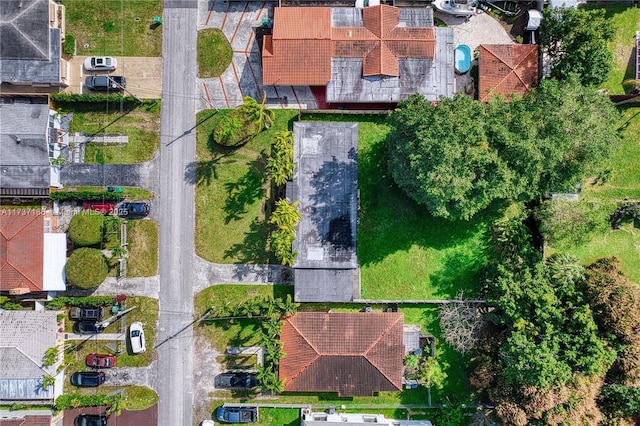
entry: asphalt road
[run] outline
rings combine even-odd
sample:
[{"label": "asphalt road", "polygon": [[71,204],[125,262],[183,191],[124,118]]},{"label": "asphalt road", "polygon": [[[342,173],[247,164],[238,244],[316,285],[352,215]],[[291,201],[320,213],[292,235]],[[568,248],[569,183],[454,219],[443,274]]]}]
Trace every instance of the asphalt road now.
[{"label": "asphalt road", "polygon": [[158,358],[155,375],[159,397],[158,426],[187,426],[195,424],[192,417],[193,393],[193,340],[191,323],[193,319],[193,272],[192,265],[194,254],[194,179],[186,165],[195,161],[195,103],[196,83],[197,0],[165,0],[163,22],[163,86],[161,120],[160,179],[159,213],[160,217],[159,292],[159,321],[156,341]]}]

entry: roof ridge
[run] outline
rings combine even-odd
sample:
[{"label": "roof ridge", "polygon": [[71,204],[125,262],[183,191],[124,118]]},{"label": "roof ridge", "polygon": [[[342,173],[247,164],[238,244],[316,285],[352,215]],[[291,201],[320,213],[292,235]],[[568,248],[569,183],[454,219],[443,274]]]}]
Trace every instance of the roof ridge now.
[{"label": "roof ridge", "polygon": [[391,330],[398,322],[404,320],[404,315],[397,315],[394,321],[390,322],[384,332],[380,334],[376,340],[365,350],[364,354],[364,358],[377,370],[391,383],[395,385],[395,383],[388,376],[385,371],[379,368],[369,357],[369,353],[385,336],[389,334]]},{"label": "roof ridge", "polygon": [[[514,65],[513,71],[522,84],[523,84],[526,88],[527,84],[523,79],[520,74],[516,71],[522,62],[524,62],[528,57],[534,50],[532,49],[531,48],[529,52],[525,52],[515,66]],[[530,46],[528,45],[520,45],[523,46]]]},{"label": "roof ridge", "polygon": [[[489,45],[483,45],[484,48],[497,59],[502,63],[509,68],[510,68],[510,72],[506,74],[503,77],[499,82],[494,85],[494,89],[498,87],[504,83],[509,76],[515,72],[515,68],[508,64],[497,54],[492,50],[486,47]],[[488,92],[488,96],[489,95],[494,91],[493,89]],[[497,46],[504,46],[502,45],[494,45]]]},{"label": "roof ridge", "polygon": [[295,379],[303,372],[316,362],[321,356],[319,351],[293,323],[290,319],[295,318],[295,316],[288,318],[285,320],[296,332],[313,350],[316,354],[315,358],[310,362],[302,368],[298,369],[296,374],[289,378],[289,383]]}]

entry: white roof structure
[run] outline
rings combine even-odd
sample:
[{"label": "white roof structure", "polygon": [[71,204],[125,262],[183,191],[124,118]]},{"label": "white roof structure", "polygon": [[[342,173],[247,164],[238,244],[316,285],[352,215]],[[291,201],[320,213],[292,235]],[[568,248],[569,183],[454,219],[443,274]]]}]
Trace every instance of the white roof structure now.
[{"label": "white roof structure", "polygon": [[67,242],[65,233],[44,233],[44,239],[43,254],[44,258],[43,265],[43,291],[62,291],[66,290],[66,279],[64,269],[66,262],[66,258]]},{"label": "white roof structure", "polygon": [[309,409],[302,409],[301,426],[338,426],[346,424],[353,426],[367,426],[373,423],[381,425],[392,426],[433,426],[429,420],[402,420],[388,419],[380,414],[363,414],[341,413],[313,412]]}]

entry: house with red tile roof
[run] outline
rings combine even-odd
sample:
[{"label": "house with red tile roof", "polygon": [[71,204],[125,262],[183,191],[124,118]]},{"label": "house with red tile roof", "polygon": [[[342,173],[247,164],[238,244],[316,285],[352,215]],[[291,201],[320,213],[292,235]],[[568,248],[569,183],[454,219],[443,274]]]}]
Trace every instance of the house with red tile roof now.
[{"label": "house with red tile roof", "polygon": [[491,45],[485,44],[479,46],[479,100],[487,101],[493,97],[499,95],[506,97],[513,95],[521,96],[532,88],[537,86],[539,81],[538,68],[538,45],[510,44]]},{"label": "house with red tile roof", "polygon": [[42,210],[0,210],[0,292],[7,292],[11,294],[24,294],[33,292],[52,291],[62,291],[66,289],[64,273],[64,266],[66,262],[66,233],[51,233],[51,218],[46,218]]},{"label": "house with red tile roof", "polygon": [[287,86],[326,86],[326,102],[346,102],[395,103],[417,92],[421,93],[430,100],[437,100],[442,96],[452,97],[454,88],[454,67],[453,30],[449,28],[434,28],[433,23],[433,12],[431,8],[409,9],[383,5],[361,8],[293,7],[279,7],[274,9],[273,33],[264,37],[262,48],[262,79],[264,85]]},{"label": "house with red tile roof", "polygon": [[336,392],[341,396],[370,396],[379,391],[400,391],[402,386],[404,348],[403,341],[403,313],[375,312],[348,313],[300,312],[286,319],[281,329],[281,339],[285,356],[280,360],[279,369],[280,379],[285,379],[284,390],[292,392]]},{"label": "house with red tile roof", "polygon": [[12,418],[0,418],[0,426],[51,426],[53,423],[53,419],[51,413],[45,414],[29,414],[21,415],[21,412],[11,411]]}]

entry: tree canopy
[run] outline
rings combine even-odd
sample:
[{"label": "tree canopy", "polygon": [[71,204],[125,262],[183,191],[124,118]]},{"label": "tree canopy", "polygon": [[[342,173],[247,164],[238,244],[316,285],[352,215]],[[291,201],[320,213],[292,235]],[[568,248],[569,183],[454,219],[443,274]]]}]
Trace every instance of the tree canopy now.
[{"label": "tree canopy", "polygon": [[455,220],[462,219],[467,220],[497,201],[529,201],[547,192],[567,190],[598,169],[607,158],[618,137],[616,132],[617,112],[607,97],[592,88],[584,87],[573,77],[566,81],[546,80],[522,99],[496,99],[486,104],[458,95],[451,99],[443,98],[435,105],[420,95],[414,95],[399,104],[398,108],[388,119],[393,128],[388,138],[390,172],[398,186],[417,202],[426,206],[433,215]]},{"label": "tree canopy", "polygon": [[98,212],[91,210],[83,210],[73,216],[70,222],[68,231],[70,240],[78,247],[98,245],[102,240],[105,221],[104,215]]},{"label": "tree canopy", "polygon": [[577,74],[583,85],[597,85],[605,81],[612,66],[613,56],[607,44],[614,37],[614,30],[611,24],[605,17],[605,9],[597,9],[591,10],[571,8],[556,9],[546,8],[543,12],[543,19],[540,30],[540,42],[550,59],[550,70],[552,77],[562,80],[573,73]]},{"label": "tree canopy", "polygon": [[106,259],[100,250],[89,248],[80,248],[73,251],[66,264],[65,268],[65,272],[67,280],[71,285],[86,289],[97,287],[104,281],[108,273],[108,265]]}]

